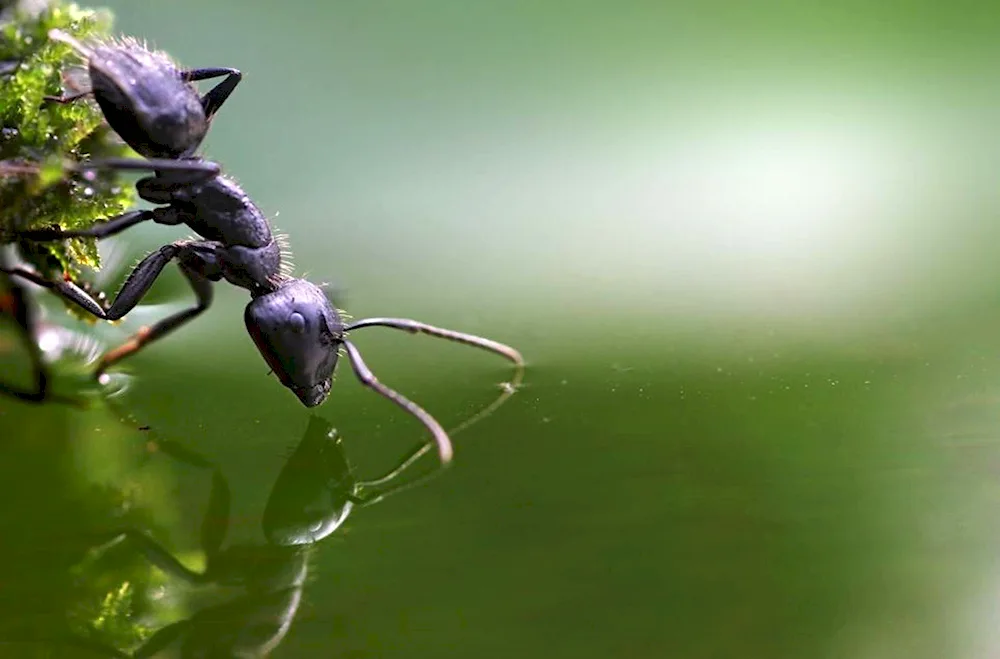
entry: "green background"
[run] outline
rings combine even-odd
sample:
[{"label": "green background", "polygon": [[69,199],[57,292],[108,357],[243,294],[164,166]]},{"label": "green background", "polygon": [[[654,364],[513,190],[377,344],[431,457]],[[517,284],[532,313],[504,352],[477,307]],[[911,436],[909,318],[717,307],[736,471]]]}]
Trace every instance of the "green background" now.
[{"label": "green background", "polygon": [[[289,236],[298,274],[334,285],[352,314],[406,316],[495,338],[520,348],[530,363],[525,386],[505,407],[458,438],[455,468],[425,487],[358,513],[318,550],[312,581],[279,657],[989,657],[998,653],[1000,405],[999,121],[1000,12],[986,2],[635,2],[409,1],[264,3],[123,0],[110,3],[119,28],[171,53],[187,66],[235,66],[246,76],[213,125],[206,147]],[[268,372],[242,326],[245,292],[221,286],[207,316],[127,363],[133,378],[124,403],[140,422],[221,462],[234,491],[234,539],[258,540],[260,512],[283,457],[305,429],[309,414]],[[505,363],[469,349],[399,333],[369,330],[354,337],[375,372],[452,426],[486,402],[508,373]],[[345,367],[320,414],[335,423],[362,473],[377,474],[414,441],[420,427],[356,383]],[[206,474],[170,468],[170,545],[193,552],[207,493]],[[32,410],[0,401],[0,435],[60,419],[81,443],[121,434],[84,413]],[[129,231],[125,262],[186,233],[161,226]],[[151,303],[117,327],[90,330],[110,342],[166,310]],[[149,300],[157,305],[182,305],[190,293],[172,271]],[[60,513],[37,504],[53,523]]]}]

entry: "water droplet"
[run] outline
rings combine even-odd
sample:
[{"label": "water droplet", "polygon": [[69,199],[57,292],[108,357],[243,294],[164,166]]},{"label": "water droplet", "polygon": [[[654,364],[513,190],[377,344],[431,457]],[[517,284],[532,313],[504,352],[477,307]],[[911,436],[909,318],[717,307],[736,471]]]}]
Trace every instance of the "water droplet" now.
[{"label": "water droplet", "polygon": [[131,381],[131,377],[123,373],[116,373],[112,375],[105,373],[98,378],[99,383],[106,388],[106,396],[111,397],[120,396],[128,390]]},{"label": "water droplet", "polygon": [[61,341],[57,331],[47,330],[49,331],[43,330],[38,337],[37,343],[39,348],[42,352],[51,354],[60,348]]}]

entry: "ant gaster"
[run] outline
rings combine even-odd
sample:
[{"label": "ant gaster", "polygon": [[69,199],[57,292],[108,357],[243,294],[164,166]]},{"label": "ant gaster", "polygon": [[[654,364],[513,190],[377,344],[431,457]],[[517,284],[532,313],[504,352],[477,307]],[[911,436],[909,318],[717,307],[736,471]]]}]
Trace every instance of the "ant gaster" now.
[{"label": "ant gaster", "polygon": [[[241,71],[231,68],[203,68],[182,70],[163,52],[150,50],[133,38],[102,42],[88,48],[61,30],[51,30],[49,36],[54,40],[66,43],[87,60],[91,89],[60,97],[45,97],[50,101],[69,103],[90,95],[94,98],[111,128],[136,152],[148,158],[178,159],[193,155],[206,135],[212,119],[242,79]],[[201,97],[192,82],[225,76],[224,80]]]},{"label": "ant gaster", "polygon": [[[129,341],[103,355],[94,374],[102,380],[110,366],[203,313],[213,300],[212,282],[225,281],[248,290],[252,298],[244,313],[245,324],[257,348],[276,376],[307,407],[317,406],[327,398],[340,352],[343,348],[359,381],[417,418],[433,435],[442,464],[450,461],[453,452],[449,437],[440,424],[424,409],[378,381],[347,336],[350,330],[378,326],[431,335],[494,352],[512,361],[518,369],[498,401],[509,395],[521,380],[524,362],[518,350],[488,339],[399,318],[370,318],[346,324],[319,286],[285,273],[280,245],[263,213],[237,183],[221,174],[219,165],[189,154],[180,159],[105,159],[79,163],[72,168],[89,174],[101,170],[150,171],[154,174],[136,182],[139,197],[160,206],[150,210],[134,210],[81,230],[43,229],[23,232],[23,239],[45,241],[82,237],[107,238],[147,220],[166,225],[187,225],[204,239],[184,240],[166,245],[144,258],[132,271],[108,309],[71,281],[51,281],[24,267],[0,269],[51,290],[99,318],[116,321],[135,308],[170,261],[176,260],[196,295],[196,305],[139,330]],[[161,108],[174,100],[188,108],[189,98],[171,96],[177,87],[170,83],[165,90],[139,83],[141,72],[133,71],[136,87],[93,85],[94,96],[116,105],[113,115],[132,140],[152,153],[150,145],[181,144],[186,136],[204,134],[185,130],[183,121],[158,124],[147,117],[128,119],[128,113],[141,114],[148,107]],[[90,66],[107,75],[106,61],[117,61],[110,55],[97,59],[91,50],[59,34],[90,60]],[[174,82],[189,90],[182,76],[156,75],[150,79]],[[195,150],[197,142],[184,147],[182,154]],[[138,138],[139,131],[153,131],[148,137]],[[219,101],[202,105],[218,108]],[[137,58],[154,64],[161,60]]]}]

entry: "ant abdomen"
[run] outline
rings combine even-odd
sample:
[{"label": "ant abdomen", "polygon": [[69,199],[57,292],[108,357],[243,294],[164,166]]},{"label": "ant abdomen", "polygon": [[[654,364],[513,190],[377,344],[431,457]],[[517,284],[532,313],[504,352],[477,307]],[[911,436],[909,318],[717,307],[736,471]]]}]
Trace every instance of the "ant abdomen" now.
[{"label": "ant abdomen", "polygon": [[198,93],[191,83],[184,80],[181,72],[165,54],[147,49],[133,39],[102,44],[90,51],[89,70],[93,94],[111,128],[135,151],[147,157],[177,158],[193,153],[205,136],[209,125]]},{"label": "ant abdomen", "polygon": [[[192,156],[199,147],[209,128],[213,116],[243,77],[239,70],[227,68],[180,69],[167,54],[150,49],[135,39],[128,38],[87,45],[58,30],[52,30],[49,37],[67,44],[86,60],[90,79],[90,89],[60,98],[48,98],[53,101],[69,103],[92,93],[110,127],[136,152],[148,158],[180,159]],[[200,95],[192,82],[219,77],[226,78],[204,95]]]}]

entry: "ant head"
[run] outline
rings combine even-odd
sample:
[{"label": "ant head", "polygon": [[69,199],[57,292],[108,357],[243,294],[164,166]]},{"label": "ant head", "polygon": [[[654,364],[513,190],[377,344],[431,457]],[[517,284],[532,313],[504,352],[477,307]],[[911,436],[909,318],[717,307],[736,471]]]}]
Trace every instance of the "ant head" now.
[{"label": "ant head", "polygon": [[178,69],[165,54],[149,50],[134,40],[98,44],[89,53],[89,70],[94,96],[111,128],[135,151],[146,157],[176,158],[191,155],[205,137],[209,124],[196,89],[183,80]]},{"label": "ant head", "polygon": [[303,404],[309,407],[320,405],[328,396],[341,342],[343,338],[343,324],[339,315],[319,287],[303,279],[290,279],[274,291],[258,296],[249,303],[245,311],[245,322],[248,330],[261,354],[282,383],[293,391]]}]

